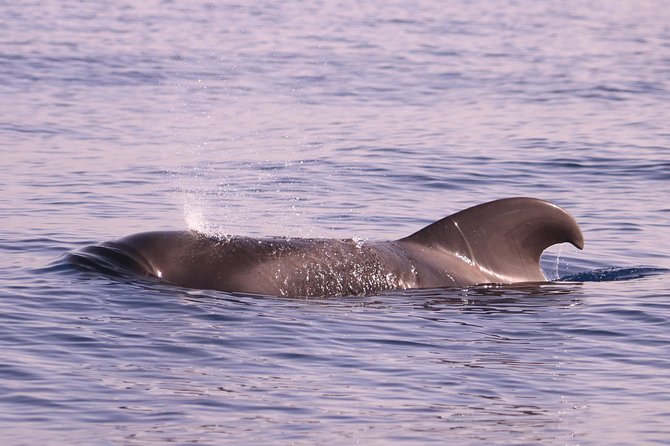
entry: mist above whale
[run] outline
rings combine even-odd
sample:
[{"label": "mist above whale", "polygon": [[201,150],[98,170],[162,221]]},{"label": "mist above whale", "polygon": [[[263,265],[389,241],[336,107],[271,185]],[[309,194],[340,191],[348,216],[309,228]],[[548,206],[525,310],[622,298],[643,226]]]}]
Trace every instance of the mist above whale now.
[{"label": "mist above whale", "polygon": [[444,218],[406,237],[391,241],[359,241],[351,239],[252,238],[242,237],[215,238],[192,231],[162,231],[141,233],[86,248],[70,255],[75,263],[103,261],[140,275],[152,277],[182,287],[294,297],[303,296],[367,295],[397,289],[463,286],[490,283],[506,284],[547,281],[540,267],[540,256],[547,247],[567,241],[582,250],[584,242],[581,231],[576,221],[565,210],[551,203],[535,198],[507,198],[478,205]]}]

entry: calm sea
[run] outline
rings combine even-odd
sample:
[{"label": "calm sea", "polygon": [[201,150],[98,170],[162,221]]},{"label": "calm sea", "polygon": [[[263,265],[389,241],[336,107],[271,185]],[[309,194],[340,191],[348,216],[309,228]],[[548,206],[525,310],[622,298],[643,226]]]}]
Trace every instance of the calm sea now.
[{"label": "calm sea", "polygon": [[[629,445],[670,444],[670,86],[670,9],[665,1],[426,1],[93,2],[49,1],[0,2],[0,442],[4,445],[290,444]],[[386,293],[378,296],[301,300],[187,289],[81,271],[65,259],[69,251],[141,231],[190,228],[215,234],[351,237],[374,240],[400,238],[465,207],[508,196],[537,196],[564,206],[581,223],[587,244],[582,253],[569,246],[552,248],[542,260],[547,278],[562,280],[535,287],[438,289]]]}]

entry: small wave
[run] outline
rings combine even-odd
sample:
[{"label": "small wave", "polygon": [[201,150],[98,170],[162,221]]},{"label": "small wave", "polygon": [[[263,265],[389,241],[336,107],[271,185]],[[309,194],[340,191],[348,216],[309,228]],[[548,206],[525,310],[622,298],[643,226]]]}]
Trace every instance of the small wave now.
[{"label": "small wave", "polygon": [[560,278],[559,281],[564,282],[593,282],[616,281],[620,281],[637,279],[666,273],[670,272],[670,269],[649,267],[628,267],[624,268],[618,267],[608,267],[589,271],[586,271],[566,276]]}]

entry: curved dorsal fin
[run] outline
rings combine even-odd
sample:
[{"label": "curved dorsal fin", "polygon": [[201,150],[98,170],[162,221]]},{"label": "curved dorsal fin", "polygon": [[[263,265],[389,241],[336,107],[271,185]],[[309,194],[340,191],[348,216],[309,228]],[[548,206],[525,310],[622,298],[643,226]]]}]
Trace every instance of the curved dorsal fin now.
[{"label": "curved dorsal fin", "polygon": [[440,251],[446,251],[474,265],[493,283],[508,283],[530,281],[546,281],[539,264],[541,253],[548,247],[557,243],[570,242],[579,249],[583,249],[583,236],[577,223],[566,211],[557,206],[542,200],[531,198],[508,198],[485,203],[462,211],[440,220],[405,238],[398,240],[399,244],[419,245]]}]

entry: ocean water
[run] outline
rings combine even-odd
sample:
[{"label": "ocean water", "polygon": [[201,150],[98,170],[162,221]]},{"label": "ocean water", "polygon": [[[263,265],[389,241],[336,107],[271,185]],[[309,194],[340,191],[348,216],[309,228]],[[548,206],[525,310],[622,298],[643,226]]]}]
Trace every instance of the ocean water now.
[{"label": "ocean water", "polygon": [[[55,444],[485,444],[646,445],[670,443],[670,11],[664,1],[431,1],[197,2],[0,2],[0,353],[0,429],[3,445]],[[542,261],[548,284],[398,291],[372,296],[294,299],[190,289],[81,270],[67,261],[67,252],[141,231],[190,228],[213,234],[349,237],[373,240],[400,238],[465,207],[508,196],[536,196],[563,206],[580,222],[587,243],[583,252],[566,245],[549,249]]]}]

